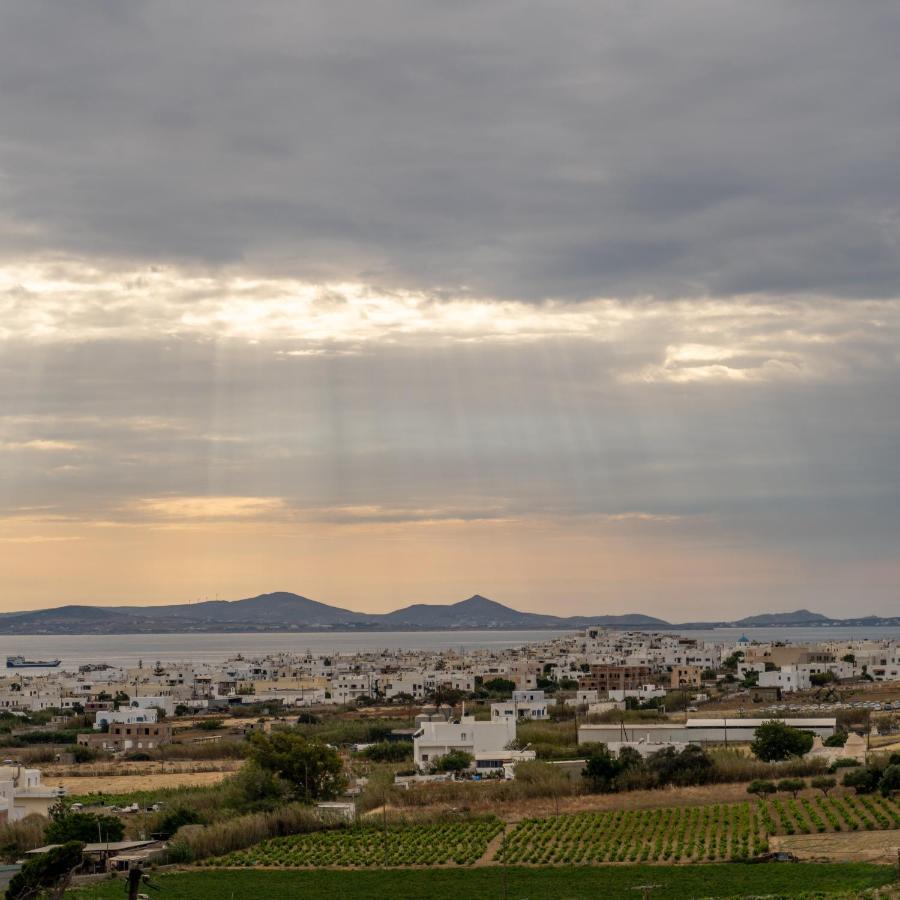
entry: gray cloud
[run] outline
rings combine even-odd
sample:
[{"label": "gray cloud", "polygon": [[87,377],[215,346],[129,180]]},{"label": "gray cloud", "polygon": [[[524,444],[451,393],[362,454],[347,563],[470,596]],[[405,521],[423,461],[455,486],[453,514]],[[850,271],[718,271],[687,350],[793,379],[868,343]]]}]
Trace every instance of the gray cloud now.
[{"label": "gray cloud", "polygon": [[572,2],[542,6],[513,3],[263,3],[213,2],[122,5],[100,1],[87,4],[5,4],[0,32],[2,236],[6,253],[46,251],[204,264],[240,264],[308,279],[347,278],[386,285],[520,298],[810,292],[840,296],[896,296],[900,269],[900,183],[896,89],[900,13],[895,4],[676,2],[646,5]]},{"label": "gray cloud", "polygon": [[0,544],[5,596],[20,590],[36,606],[58,588],[39,546],[45,541],[70,578],[126,601],[104,567],[111,555],[162,598],[216,573],[248,584],[307,559],[305,573],[335,601],[362,587],[393,603],[397,579],[405,591],[446,584],[470,564],[529,602],[556,595],[561,582],[582,610],[596,596],[677,617],[685,609],[810,605],[840,613],[859,594],[878,612],[895,611],[900,533],[900,354],[900,119],[897,107],[899,11],[895,3],[771,2],[552,3],[298,2],[0,3]]},{"label": "gray cloud", "polygon": [[809,545],[804,553],[845,546],[841,553],[885,550],[900,538],[900,487],[896,479],[899,439],[894,370],[874,370],[832,381],[825,392],[819,382],[666,384],[614,381],[617,357],[576,340],[535,348],[461,345],[438,352],[380,347],[352,357],[278,357],[268,347],[179,343],[88,344],[7,351],[5,373],[30,365],[41,373],[37,380],[2,378],[0,450],[12,464],[0,466],[0,493],[5,513],[46,504],[60,515],[137,520],[134,505],[140,498],[195,495],[277,497],[296,515],[332,521],[399,521],[434,518],[620,516],[633,512],[689,518],[678,528],[717,540],[725,533],[771,547]]}]

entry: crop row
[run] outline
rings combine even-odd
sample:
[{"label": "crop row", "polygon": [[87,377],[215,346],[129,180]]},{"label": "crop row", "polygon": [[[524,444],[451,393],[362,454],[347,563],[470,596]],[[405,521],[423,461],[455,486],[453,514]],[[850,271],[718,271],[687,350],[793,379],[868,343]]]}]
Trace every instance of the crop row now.
[{"label": "crop row", "polygon": [[369,825],[275,838],[249,848],[207,861],[206,865],[217,867],[319,867],[328,866],[351,867],[427,865],[444,864],[472,865],[485,853],[488,844],[504,827],[496,817],[470,821],[389,827],[385,829]]},{"label": "crop row", "polygon": [[[875,794],[787,799],[778,796],[768,801],[689,807],[619,810],[523,820],[505,837],[496,858],[498,862],[527,865],[662,862],[695,862],[748,859],[768,850],[768,835],[900,828],[900,803]],[[471,865],[485,854],[489,842],[504,830],[501,821],[492,817],[466,821],[388,827],[365,825],[272,839],[250,848],[207,861],[205,865],[221,867],[359,867],[451,864]]]},{"label": "crop row", "polygon": [[580,814],[549,819],[528,819],[519,824],[505,840],[498,857],[504,863],[527,864],[706,861],[747,858],[767,850],[766,837],[758,805],[745,802],[698,807],[627,810]]},{"label": "crop row", "polygon": [[847,795],[840,797],[828,797],[802,798],[795,800],[772,799],[767,807],[772,824],[769,831],[784,834],[804,834],[843,831],[874,830],[900,828],[900,805],[893,799],[874,794],[870,795]]},{"label": "crop row", "polygon": [[768,850],[768,835],[900,828],[900,804],[877,795],[788,799],[775,798],[769,802],[728,804],[686,808],[665,808],[587,813],[552,818],[523,820],[505,839],[497,860],[512,864],[578,864],[628,862],[694,862],[749,858]]}]

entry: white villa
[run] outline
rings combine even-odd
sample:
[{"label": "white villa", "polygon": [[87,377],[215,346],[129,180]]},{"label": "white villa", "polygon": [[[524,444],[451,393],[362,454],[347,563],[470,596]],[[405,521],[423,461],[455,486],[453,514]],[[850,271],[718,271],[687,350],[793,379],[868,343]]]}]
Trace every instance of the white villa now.
[{"label": "white villa", "polygon": [[420,770],[428,770],[437,759],[454,750],[460,750],[474,756],[474,769],[483,773],[493,772],[520,761],[534,759],[535,751],[507,749],[516,738],[516,719],[512,716],[489,722],[478,721],[472,716],[463,716],[455,721],[423,721],[414,736],[414,762]]}]

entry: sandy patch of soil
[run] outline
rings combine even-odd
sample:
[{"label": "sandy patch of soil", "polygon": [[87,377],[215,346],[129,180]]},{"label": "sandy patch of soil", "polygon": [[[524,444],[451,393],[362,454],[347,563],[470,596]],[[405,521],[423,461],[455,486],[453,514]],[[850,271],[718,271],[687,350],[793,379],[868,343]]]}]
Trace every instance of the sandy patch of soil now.
[{"label": "sandy patch of soil", "polygon": [[109,794],[128,793],[133,791],[190,786],[205,786],[218,784],[230,773],[222,771],[215,772],[177,772],[100,776],[49,778],[45,779],[45,783],[52,786],[62,785],[70,794],[83,794],[103,792]]},{"label": "sandy patch of soil", "polygon": [[883,830],[801,835],[789,835],[770,838],[770,848],[788,851],[803,859],[825,859],[837,861],[860,861],[896,863],[900,849],[900,830]]}]

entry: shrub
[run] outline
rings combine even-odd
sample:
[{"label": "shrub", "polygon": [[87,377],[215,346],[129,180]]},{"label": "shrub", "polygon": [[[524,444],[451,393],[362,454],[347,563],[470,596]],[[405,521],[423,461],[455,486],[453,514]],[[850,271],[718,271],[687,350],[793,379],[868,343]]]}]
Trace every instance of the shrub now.
[{"label": "shrub", "polygon": [[263,808],[268,808],[284,798],[288,791],[288,785],[278,776],[271,771],[263,768],[253,761],[247,761],[240,770],[222,782],[222,789],[224,805],[242,811],[257,811]]},{"label": "shrub", "polygon": [[877,788],[880,777],[880,773],[876,770],[866,767],[859,767],[845,774],[843,781],[844,786],[854,788],[857,794],[866,794],[871,793]]},{"label": "shrub", "polygon": [[615,789],[615,780],[620,771],[619,763],[605,744],[598,744],[587,758],[582,774],[584,778],[590,782],[593,790],[601,792],[611,791]]},{"label": "shrub", "polygon": [[169,845],[170,857],[172,861],[186,862],[243,849],[273,837],[320,830],[324,827],[323,822],[314,811],[300,804],[290,804],[271,812],[257,813],[239,816],[207,826],[197,825],[186,825],[179,830]]},{"label": "shrub", "polygon": [[892,764],[885,769],[881,777],[879,784],[879,788],[883,796],[888,797],[893,793],[900,790],[900,764]]},{"label": "shrub", "polygon": [[199,729],[209,731],[214,731],[222,729],[224,724],[222,719],[218,718],[205,718],[196,723],[196,727]]},{"label": "shrub", "polygon": [[73,730],[49,730],[45,731],[31,731],[18,733],[2,741],[2,746],[19,747],[37,744],[76,744],[78,731]]},{"label": "shrub", "polygon": [[178,831],[183,825],[201,824],[202,818],[198,812],[189,808],[182,807],[164,811],[151,831],[166,840]]},{"label": "shrub", "polygon": [[777,791],[791,793],[795,800],[798,793],[805,788],[806,784],[803,779],[787,778],[788,779],[783,779],[777,783]]},{"label": "shrub", "polygon": [[682,786],[704,784],[712,780],[714,766],[712,761],[701,747],[694,745],[689,745],[679,752],[671,747],[653,753],[646,761],[645,765],[659,786],[675,785]]},{"label": "shrub", "polygon": [[124,826],[121,820],[115,816],[82,812],[57,811],[45,831],[44,839],[47,844],[62,844],[72,841],[87,843],[102,841],[122,841],[124,834]]},{"label": "shrub", "polygon": [[488,692],[505,696],[511,695],[516,687],[515,682],[501,677],[496,677],[483,683],[483,688]]},{"label": "shrub", "polygon": [[101,755],[99,751],[95,749],[86,746],[75,744],[70,751],[76,763],[81,763],[95,761]]},{"label": "shrub", "polygon": [[747,792],[752,794],[756,794],[761,800],[766,795],[774,794],[777,790],[776,786],[773,782],[761,780],[757,780],[752,782],[748,785]]},{"label": "shrub", "polygon": [[459,772],[467,770],[475,759],[472,755],[462,750],[452,750],[433,761],[433,769],[438,772]]},{"label": "shrub", "polygon": [[755,737],[751,747],[753,754],[763,761],[776,761],[783,760],[796,756],[802,756],[812,748],[813,740],[813,735],[778,721],[773,720],[763,723],[756,731]]},{"label": "shrub", "polygon": [[404,762],[412,758],[413,752],[413,744],[409,741],[383,741],[371,745],[365,748],[362,755],[375,762]]},{"label": "shrub", "polygon": [[843,747],[848,739],[848,732],[839,730],[825,739],[822,745],[829,747]]},{"label": "shrub", "polygon": [[767,763],[733,749],[720,748],[711,749],[708,753],[714,764],[712,780],[718,782],[732,782],[758,780],[777,780],[782,778],[820,775],[826,771],[827,764],[822,758],[802,757],[793,757],[781,762]]},{"label": "shrub", "polygon": [[45,817],[35,814],[31,814],[18,821],[6,823],[0,826],[0,855],[5,862],[13,862],[26,852],[44,845],[44,835],[48,822]]},{"label": "shrub", "polygon": [[817,776],[812,779],[810,783],[812,787],[821,790],[824,796],[827,796],[830,790],[836,786],[837,782],[835,778],[826,776]]}]

